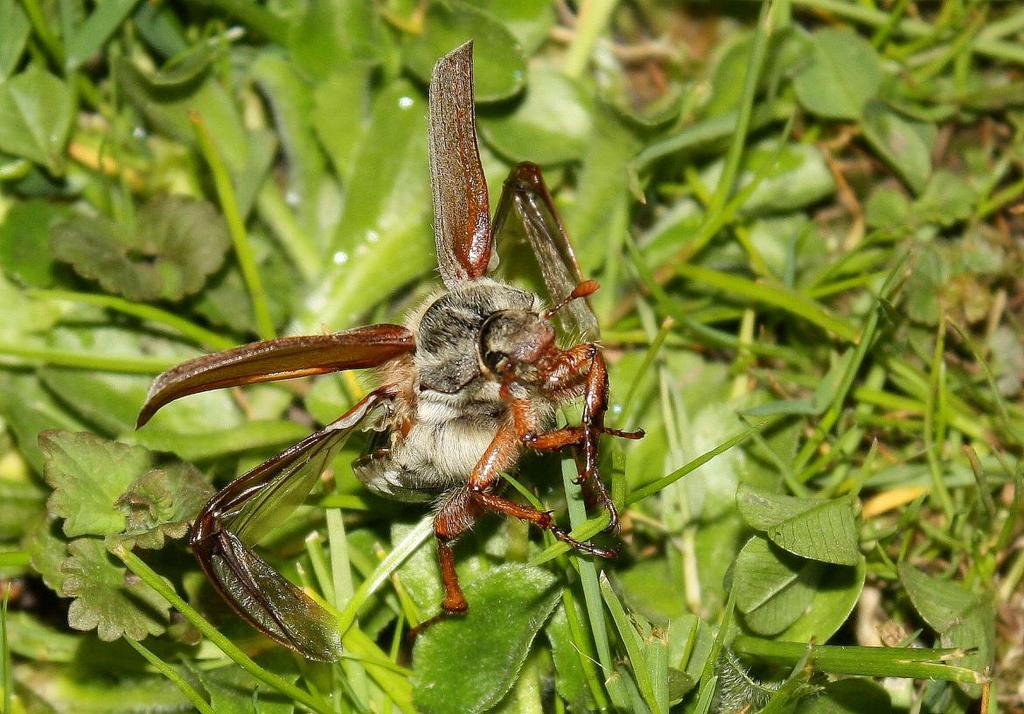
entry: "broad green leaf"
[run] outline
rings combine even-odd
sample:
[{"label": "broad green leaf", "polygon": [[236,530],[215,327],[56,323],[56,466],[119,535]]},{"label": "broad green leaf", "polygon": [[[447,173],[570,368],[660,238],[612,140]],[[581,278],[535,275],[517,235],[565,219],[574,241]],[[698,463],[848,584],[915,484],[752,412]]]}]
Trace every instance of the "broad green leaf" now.
[{"label": "broad green leaf", "polygon": [[336,72],[317,85],[314,91],[311,119],[314,129],[332,164],[336,175],[347,185],[347,180],[356,165],[353,157],[365,127],[370,101],[370,70],[359,65],[354,65],[342,71]]},{"label": "broad green leaf", "polygon": [[555,7],[547,0],[517,0],[517,2],[507,2],[503,0],[471,0],[469,3],[486,11],[515,37],[527,56],[533,54],[548,38],[549,32],[556,22]]},{"label": "broad green leaf", "polygon": [[261,175],[260,169],[266,170],[267,140],[263,132],[247,130],[243,123],[240,110],[225,87],[213,72],[199,74],[194,81],[181,87],[166,88],[161,86],[129,60],[122,58],[117,60],[116,75],[121,87],[130,101],[146,119],[150,129],[191,147],[195,145],[195,133],[190,116],[200,116],[231,175],[237,191],[240,209],[244,216],[248,211],[252,190],[246,188],[254,176]]},{"label": "broad green leaf", "polygon": [[737,505],[745,521],[754,529],[764,531],[773,542],[792,553],[815,560],[843,565],[856,565],[860,559],[859,544],[854,515],[852,498],[846,497],[830,500],[811,498],[797,498],[765,492],[743,484],[737,490]]},{"label": "broad green leaf", "polygon": [[64,519],[64,533],[70,537],[82,535],[111,535],[121,532],[125,526],[125,517],[114,505],[129,486],[152,466],[153,455],[144,448],[109,441],[88,433],[50,430],[39,434],[39,445],[45,457],[44,477],[54,491],[47,504],[50,513]]},{"label": "broad green leaf", "polygon": [[511,111],[489,110],[478,115],[478,129],[485,140],[495,151],[512,161],[532,161],[543,166],[558,164],[581,159],[586,153],[592,125],[592,102],[579,85],[559,72],[539,67],[532,71],[524,96],[518,100]]},{"label": "broad green leaf", "polygon": [[214,492],[200,472],[191,465],[181,462],[174,462],[163,468],[150,470],[133,482],[115,503],[116,508],[124,515],[126,524],[124,532],[112,538],[130,548],[143,548],[158,549],[163,547],[166,538],[177,539],[185,536],[190,523],[205,503],[213,496]]},{"label": "broad green leaf", "polygon": [[576,711],[586,711],[592,707],[586,676],[581,661],[581,654],[573,638],[564,606],[559,606],[545,628],[545,633],[551,645],[551,654],[555,669],[555,686],[559,696],[568,702],[571,708]]},{"label": "broad green leaf", "polygon": [[35,287],[48,287],[53,281],[53,260],[50,248],[50,233],[52,228],[67,213],[59,205],[39,200],[30,200],[14,204],[0,222],[0,265],[7,276],[24,285]]},{"label": "broad green leaf", "polygon": [[46,168],[51,174],[63,174],[65,162],[63,151],[72,124],[75,108],[75,96],[65,83],[45,70],[33,64],[30,68],[0,83],[0,150],[28,159]]},{"label": "broad green leaf", "polygon": [[679,595],[679,590],[684,587],[684,580],[679,568],[674,568],[667,557],[649,557],[640,559],[628,567],[616,570],[613,575],[613,581],[629,607],[638,611],[648,618],[660,623],[682,617],[687,611],[686,602]]},{"label": "broad green leaf", "polygon": [[69,263],[84,277],[98,281],[105,290],[138,301],[161,299],[179,300],[200,290],[209,276],[221,267],[230,244],[226,224],[214,207],[207,202],[182,196],[156,196],[139,213],[134,230],[106,219],[79,217],[65,221],[54,228],[51,246],[56,259]]},{"label": "broad green leaf", "polygon": [[867,139],[885,161],[907,184],[916,193],[922,192],[931,173],[931,153],[936,134],[934,125],[910,120],[893,111],[881,102],[872,100],[865,107],[861,127]]},{"label": "broad green leaf", "polygon": [[86,372],[71,368],[44,368],[38,373],[45,386],[60,397],[69,410],[76,413],[94,425],[97,431],[109,436],[119,436],[134,430],[139,408],[144,401],[152,379],[146,376],[96,372]]},{"label": "broad green leaf", "polygon": [[826,568],[822,574],[812,599],[801,616],[783,631],[777,635],[777,639],[786,641],[826,643],[843,625],[848,619],[859,599],[864,586],[867,570],[865,559],[862,557],[856,567],[840,566]]},{"label": "broad green leaf", "polygon": [[77,69],[105,43],[140,0],[106,0],[97,4],[87,19],[67,39],[65,45],[65,69],[70,72]]},{"label": "broad green leaf", "polygon": [[[88,661],[82,662],[81,654],[74,666],[38,666],[29,674],[33,704],[45,711],[58,711],[99,714],[125,714],[131,711],[162,712],[181,712],[190,710],[190,702],[175,683],[158,674],[146,674],[128,669],[127,662],[137,661],[129,652],[121,652],[122,662],[111,661],[98,664]],[[118,677],[109,676],[109,672],[118,672]],[[93,653],[100,648],[92,647]]]},{"label": "broad green leaf", "polygon": [[[972,592],[959,583],[930,576],[903,561],[898,567],[900,579],[918,613],[941,637],[941,646],[962,648],[969,653],[957,663],[981,673],[987,673],[993,665],[995,654],[995,611],[992,591]],[[978,696],[979,685],[960,684],[964,691],[971,696]]]},{"label": "broad green leaf", "polygon": [[[628,182],[628,167],[640,144],[626,127],[609,112],[599,112],[594,119],[594,126],[579,178],[576,199],[564,215],[567,231],[584,274],[589,275],[608,258],[610,246],[621,245],[622,236],[612,235],[609,216],[618,210],[627,216],[630,197]],[[597,294],[591,300],[600,305],[602,301],[615,299],[614,289],[610,289],[608,295]],[[623,229],[627,227],[625,219]]]},{"label": "broad green leaf", "polygon": [[286,160],[287,174],[286,190],[290,205],[300,215],[300,223],[305,231],[319,237],[323,194],[332,188],[326,180],[326,162],[309,121],[313,108],[313,99],[311,89],[290,64],[276,54],[264,52],[252,63],[250,72],[270,105]]},{"label": "broad green leaf", "polygon": [[19,450],[36,473],[44,473],[44,456],[38,445],[38,435],[47,429],[86,430],[86,425],[59,403],[50,392],[44,389],[35,375],[21,371],[0,370],[0,414],[7,422],[16,439]]},{"label": "broad green leaf", "polygon": [[52,303],[30,297],[10,283],[2,272],[0,275],[0,314],[4,315],[0,323],[0,340],[26,345],[35,337],[41,337],[53,328],[60,316],[60,309]]},{"label": "broad green leaf", "polygon": [[[743,94],[744,77],[750,62],[750,54],[753,44],[753,37],[748,36],[731,45],[718,59],[709,83],[710,97],[702,108],[702,115],[709,117],[727,115],[737,111]],[[769,41],[769,50],[760,76],[759,91],[773,90],[781,78],[789,76],[805,65],[810,51],[810,36],[795,24],[775,29]]]},{"label": "broad green leaf", "polygon": [[[224,326],[237,333],[244,334],[256,333],[258,329],[251,307],[251,299],[238,266],[230,263],[226,268],[213,275],[196,300],[195,311],[215,325]],[[268,308],[272,323],[276,326],[282,326],[292,312],[299,293],[300,279],[295,269],[277,246],[259,236],[250,236],[250,244],[253,248],[267,297]]]},{"label": "broad green leaf", "polygon": [[12,653],[41,662],[52,662],[69,663],[73,662],[81,644],[81,635],[71,634],[55,628],[43,622],[45,615],[32,613],[26,611],[14,612],[8,611],[6,624],[8,629],[9,641]]},{"label": "broad green leaf", "polygon": [[16,68],[31,33],[30,23],[22,8],[20,3],[12,1],[0,2],[0,81],[6,80]]},{"label": "broad green leaf", "polygon": [[296,332],[318,331],[322,324],[336,330],[355,325],[363,313],[398,287],[436,266],[430,221],[431,207],[426,139],[426,106],[419,93],[408,82],[398,81],[388,86],[378,95],[368,129],[362,137],[354,157],[356,167],[345,190],[345,204],[325,265],[325,278],[309,295],[297,319]]},{"label": "broad green leaf", "polygon": [[802,615],[812,600],[823,568],[813,561],[793,556],[772,545],[769,541],[759,536],[754,536],[747,543],[736,558],[733,573],[733,589],[737,607],[744,615],[744,622],[754,632],[761,635],[774,635],[786,629]]},{"label": "broad green leaf", "polygon": [[916,250],[911,263],[913,269],[907,279],[906,291],[906,312],[911,320],[931,325],[937,324],[942,310],[941,300],[944,288],[952,278],[952,269],[945,256],[934,243],[924,243]]},{"label": "broad green leaf", "polygon": [[505,564],[466,584],[464,592],[471,608],[466,616],[439,622],[419,636],[413,652],[414,674],[414,700],[419,710],[433,714],[482,712],[495,705],[515,682],[533,639],[555,607],[559,596],[555,578],[543,569],[517,564]]},{"label": "broad green leaf", "polygon": [[386,59],[393,46],[392,35],[386,30],[373,0],[321,0],[308,4],[302,18],[293,25],[290,40],[290,56],[296,67],[310,77],[320,81],[335,72],[348,70],[353,63],[374,64]]},{"label": "broad green leaf", "polygon": [[27,478],[19,480],[5,478],[0,480],[0,541],[10,542],[20,540],[29,526],[45,514],[45,496],[40,487]]},{"label": "broad green leaf", "polygon": [[829,683],[821,691],[802,700],[795,710],[796,714],[888,714],[892,709],[889,693],[881,685],[864,678],[850,678]]},{"label": "broad green leaf", "polygon": [[165,631],[169,618],[170,607],[164,598],[140,580],[126,578],[127,569],[117,566],[100,539],[80,538],[68,544],[69,556],[60,567],[65,576],[62,595],[73,599],[68,612],[68,623],[74,629],[86,631],[95,629],[100,640],[111,642],[124,636],[139,641],[150,635],[159,635]]},{"label": "broad green leaf", "polygon": [[811,39],[812,53],[810,64],[796,76],[793,83],[798,99],[807,110],[822,117],[837,119],[855,119],[860,116],[866,103],[877,94],[883,78],[879,57],[871,44],[859,34],[848,28],[827,28],[814,32]]},{"label": "broad green leaf", "polygon": [[937,632],[945,632],[960,621],[964,612],[977,604],[979,596],[971,592],[961,584],[948,580],[932,577],[906,563],[901,563],[899,567],[900,579],[919,614]]},{"label": "broad green leaf", "polygon": [[[751,148],[746,154],[742,170],[737,182],[737,192],[759,177],[759,182],[742,206],[742,211],[749,215],[753,214],[785,212],[808,206],[832,194],[835,190],[834,178],[826,165],[819,149],[813,145],[798,143],[788,144],[780,149],[771,141]],[[705,186],[713,187],[718,184],[724,165],[724,159],[711,164],[700,176]]]},{"label": "broad green leaf", "polygon": [[521,47],[513,35],[489,13],[457,0],[447,4],[432,3],[427,11],[423,32],[409,40],[403,47],[403,58],[410,70],[424,82],[429,82],[433,67],[437,60],[468,40],[474,40],[474,76],[475,98],[476,102],[492,102],[513,96],[520,91],[526,78],[526,66]]},{"label": "broad green leaf", "polygon": [[290,420],[257,420],[226,428],[210,428],[199,433],[144,429],[124,437],[134,443],[158,452],[170,452],[187,461],[200,461],[227,455],[235,455],[259,449],[277,449],[295,442],[309,435],[309,428]]}]

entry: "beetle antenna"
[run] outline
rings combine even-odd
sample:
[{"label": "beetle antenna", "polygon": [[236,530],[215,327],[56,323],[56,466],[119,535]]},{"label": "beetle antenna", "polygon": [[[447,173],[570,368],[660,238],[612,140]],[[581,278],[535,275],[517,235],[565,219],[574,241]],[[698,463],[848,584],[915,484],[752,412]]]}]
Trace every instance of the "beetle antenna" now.
[{"label": "beetle antenna", "polygon": [[569,303],[574,300],[587,297],[595,292],[600,288],[599,284],[596,280],[590,279],[580,283],[564,298],[552,307],[545,311],[544,316],[545,319],[551,319],[555,314]]}]

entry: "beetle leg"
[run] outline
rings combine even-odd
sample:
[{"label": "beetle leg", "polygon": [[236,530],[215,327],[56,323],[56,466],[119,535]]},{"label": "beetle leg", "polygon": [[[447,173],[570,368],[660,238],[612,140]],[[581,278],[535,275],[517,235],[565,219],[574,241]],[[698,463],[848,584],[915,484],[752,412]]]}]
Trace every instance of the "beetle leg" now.
[{"label": "beetle leg", "polygon": [[468,496],[467,491],[459,489],[443,503],[434,518],[434,530],[437,543],[439,566],[445,593],[439,613],[425,620],[409,631],[408,638],[414,639],[427,628],[446,618],[464,615],[468,610],[468,605],[460,585],[455,565],[453,543],[458,537],[471,528],[480,510]]},{"label": "beetle leg", "polygon": [[637,439],[644,435],[643,431],[628,432],[606,428],[603,423],[608,404],[608,381],[606,365],[600,349],[593,342],[576,346],[562,353],[548,368],[547,389],[554,397],[569,396],[583,384],[584,408],[580,426],[565,427],[541,434],[526,434],[522,437],[525,445],[538,450],[555,450],[572,445],[582,449],[583,463],[577,483],[586,484],[596,491],[609,514],[608,532],[618,529],[618,513],[599,474],[598,441],[600,434],[605,433],[624,438]]},{"label": "beetle leg", "polygon": [[513,464],[520,447],[520,439],[515,423],[500,428],[469,478],[469,495],[479,508],[524,520],[552,533],[556,538],[581,551],[601,557],[610,558],[616,555],[617,551],[601,548],[572,538],[567,531],[555,524],[550,512],[540,511],[529,506],[521,505],[491,493],[491,489],[497,481],[501,472]]}]

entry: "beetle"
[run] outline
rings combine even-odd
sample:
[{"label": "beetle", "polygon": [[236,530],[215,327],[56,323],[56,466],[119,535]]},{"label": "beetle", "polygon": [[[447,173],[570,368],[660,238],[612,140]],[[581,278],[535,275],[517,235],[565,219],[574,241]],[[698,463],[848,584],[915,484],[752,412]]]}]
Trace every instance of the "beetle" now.
[{"label": "beetle", "polygon": [[[568,237],[537,165],[523,162],[512,169],[492,220],[476,137],[471,41],[438,60],[429,86],[429,148],[437,260],[444,287],[425,300],[403,324],[379,324],[322,335],[287,337],[250,344],[186,362],[156,377],[138,417],[139,428],[159,409],[175,399],[207,390],[363,368],[377,368],[381,383],[338,419],[231,482],[201,509],[190,532],[190,544],[205,574],[241,617],[276,641],[314,660],[337,660],[342,650],[334,617],[251,550],[255,541],[302,502],[341,445],[355,430],[374,430],[368,451],[353,464],[355,473],[371,492],[405,501],[432,502],[439,563],[445,592],[438,618],[466,613],[468,606],[457,579],[452,543],[487,511],[533,523],[578,550],[603,558],[616,552],[574,539],[545,512],[504,499],[498,492],[502,472],[513,468],[522,452],[577,448],[580,482],[589,486],[610,513],[608,530],[617,528],[617,514],[598,473],[598,439],[603,433],[634,439],[644,434],[610,429],[603,424],[608,400],[608,376],[597,336],[597,320],[586,299],[598,286],[582,277]],[[495,243],[513,217],[520,222],[553,304],[546,305],[539,295],[490,277],[498,262]],[[582,423],[555,429],[556,406],[582,398]],[[566,330],[588,337],[585,342],[563,349],[556,344],[555,317]]]}]

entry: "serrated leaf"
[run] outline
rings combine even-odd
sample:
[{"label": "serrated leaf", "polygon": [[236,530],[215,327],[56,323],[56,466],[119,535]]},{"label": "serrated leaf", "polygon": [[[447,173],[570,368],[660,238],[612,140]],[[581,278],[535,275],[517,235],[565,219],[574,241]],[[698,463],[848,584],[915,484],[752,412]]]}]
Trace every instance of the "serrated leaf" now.
[{"label": "serrated leaf", "polygon": [[125,525],[125,517],[114,504],[130,485],[152,466],[153,455],[145,448],[108,441],[89,433],[51,430],[39,434],[39,446],[44,456],[44,475],[47,483],[55,489],[46,504],[50,513],[65,519],[63,527],[65,534],[70,537],[85,535],[111,535],[121,532]]},{"label": "serrated leaf", "polygon": [[760,635],[774,635],[782,631],[803,615],[814,596],[816,586],[821,575],[821,566],[813,561],[795,557],[774,546],[767,540],[759,536],[753,536],[746,544],[736,558],[733,573],[733,589],[737,607],[744,615],[744,621],[751,630]]},{"label": "serrated leaf", "polygon": [[112,537],[129,548],[135,547],[157,549],[163,547],[165,538],[175,539],[184,537],[194,517],[214,492],[199,471],[190,464],[176,462],[165,468],[150,470],[130,485],[125,493],[114,504],[125,515],[126,525],[123,533]]},{"label": "serrated leaf", "polygon": [[54,228],[51,246],[56,258],[71,265],[82,276],[99,282],[106,291],[139,301],[162,299],[175,301],[199,291],[209,276],[220,268],[231,242],[223,217],[207,202],[183,196],[159,196],[150,200],[138,215],[136,226],[132,230],[104,218],[77,217],[60,223]]},{"label": "serrated leaf", "polygon": [[68,621],[71,628],[85,631],[96,629],[98,637],[104,641],[112,641],[124,636],[137,640],[163,633],[169,620],[170,607],[165,599],[140,580],[128,577],[126,569],[118,567],[108,553],[101,539],[81,538],[71,542],[68,547],[70,555],[60,567],[64,574],[63,595],[74,599],[69,608]]},{"label": "serrated leaf", "polygon": [[410,70],[425,82],[429,82],[433,67],[438,59],[468,40],[474,40],[474,72],[475,98],[477,102],[489,102],[508,98],[520,91],[526,79],[526,65],[521,48],[513,35],[487,12],[466,3],[455,0],[450,3],[432,3],[427,12],[423,32],[409,40],[403,48],[403,57]]},{"label": "serrated leaf", "polygon": [[482,575],[466,586],[465,595],[471,607],[466,617],[439,622],[419,636],[414,649],[414,701],[421,711],[433,714],[482,712],[496,704],[515,682],[533,639],[557,603],[559,595],[554,576],[542,569],[519,564],[504,564]]},{"label": "serrated leaf", "polygon": [[738,508],[745,521],[754,529],[764,531],[773,542],[796,555],[824,562],[845,565],[856,565],[860,560],[859,542],[854,516],[852,498],[846,497],[830,500],[811,498],[798,498],[770,493],[742,484],[737,491]]},{"label": "serrated leaf", "polygon": [[879,58],[873,46],[859,34],[849,28],[824,28],[814,33],[811,39],[812,55],[810,64],[794,78],[793,85],[799,100],[806,109],[820,116],[838,119],[855,119],[859,117],[866,103],[877,94],[883,78]]},{"label": "serrated leaf", "polygon": [[34,65],[26,70],[0,83],[0,150],[28,159],[43,166],[53,174],[61,174],[64,169],[63,149],[69,134],[74,114],[75,104],[72,92],[59,78]]},{"label": "serrated leaf", "polygon": [[61,564],[67,557],[67,543],[60,534],[60,526],[55,517],[40,518],[32,527],[25,538],[23,545],[30,555],[32,569],[41,576],[47,587],[59,594],[63,591],[63,586],[65,575],[60,568]]}]

